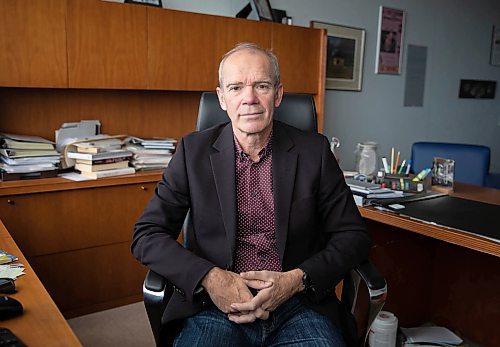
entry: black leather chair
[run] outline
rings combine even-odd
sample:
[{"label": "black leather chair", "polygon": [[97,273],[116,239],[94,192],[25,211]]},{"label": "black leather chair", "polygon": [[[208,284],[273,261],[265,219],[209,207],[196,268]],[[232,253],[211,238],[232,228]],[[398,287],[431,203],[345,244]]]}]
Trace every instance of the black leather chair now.
[{"label": "black leather chair", "polygon": [[[359,346],[365,346],[370,326],[385,303],[387,288],[385,280],[370,261],[367,260],[354,269],[344,278],[341,299],[344,304],[357,316],[356,307],[359,301],[358,295],[359,283],[365,283],[368,295],[365,301],[367,309],[364,313],[363,317],[359,317],[358,326]],[[147,275],[143,286],[144,302],[155,340],[158,346],[165,346],[172,337],[168,330],[169,326],[162,326],[161,319],[164,309],[173,291],[173,287],[165,278],[150,270]],[[306,131],[317,131],[316,111],[312,96],[304,94],[285,94],[281,105],[275,112],[275,118],[289,124]],[[202,130],[222,122],[230,121],[227,115],[220,107],[216,93],[204,92],[201,97],[198,116],[197,129]],[[191,227],[189,212],[183,227],[183,234],[188,233]]]}]

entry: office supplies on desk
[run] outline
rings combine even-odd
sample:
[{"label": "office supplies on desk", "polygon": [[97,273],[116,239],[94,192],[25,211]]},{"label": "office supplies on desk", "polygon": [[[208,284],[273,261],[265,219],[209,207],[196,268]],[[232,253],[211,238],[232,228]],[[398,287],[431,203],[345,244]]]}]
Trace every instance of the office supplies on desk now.
[{"label": "office supplies on desk", "polygon": [[388,164],[387,159],[386,157],[382,157],[383,167],[384,165],[384,170],[386,174],[390,174],[390,169]]},{"label": "office supplies on desk", "polygon": [[391,159],[390,174],[393,174],[394,172],[393,166],[394,164],[394,147],[392,147],[391,152]]},{"label": "office supplies on desk", "polygon": [[430,168],[426,168],[419,172],[413,179],[413,181],[421,181],[429,174],[431,170]]},{"label": "office supplies on desk", "polygon": [[390,190],[386,188],[382,188],[379,184],[371,183],[366,181],[362,181],[351,178],[346,178],[345,180],[347,185],[350,187],[353,192],[356,192],[362,194],[371,194],[378,193],[389,192]]},{"label": "office supplies on desk", "polygon": [[409,158],[405,174],[408,175],[409,175],[412,164],[412,160],[410,159]]},{"label": "office supplies on desk", "polygon": [[15,279],[20,276],[25,274],[24,271],[24,266],[21,264],[18,263],[14,264],[0,265],[0,278],[6,278]]},{"label": "office supplies on desk", "polygon": [[402,171],[406,162],[406,160],[403,160],[398,171],[398,175],[402,174]]},{"label": "office supplies on desk", "polygon": [[0,249],[0,264],[7,264],[18,260],[18,258],[10,253]]},{"label": "office supplies on desk", "polygon": [[393,173],[396,174],[397,172],[398,165],[400,157],[400,151],[398,151],[396,156],[394,168]]}]

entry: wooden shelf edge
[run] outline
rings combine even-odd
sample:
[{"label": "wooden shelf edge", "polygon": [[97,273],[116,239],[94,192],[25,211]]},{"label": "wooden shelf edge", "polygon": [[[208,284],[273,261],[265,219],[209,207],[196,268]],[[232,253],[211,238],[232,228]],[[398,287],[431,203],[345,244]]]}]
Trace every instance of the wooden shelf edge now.
[{"label": "wooden shelf edge", "polygon": [[118,176],[78,182],[65,179],[60,177],[52,178],[25,180],[0,182],[0,196],[27,194],[78,189],[124,185],[142,183],[158,182],[161,178],[162,172],[161,170],[155,170],[151,171],[139,172],[138,173],[131,175]]}]

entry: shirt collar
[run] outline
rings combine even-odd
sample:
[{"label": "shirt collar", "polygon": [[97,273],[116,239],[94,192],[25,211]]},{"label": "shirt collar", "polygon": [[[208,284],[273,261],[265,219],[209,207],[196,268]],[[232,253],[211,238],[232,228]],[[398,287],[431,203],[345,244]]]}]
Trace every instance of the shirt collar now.
[{"label": "shirt collar", "polygon": [[[273,130],[271,130],[271,132],[265,144],[258,154],[259,156],[259,160],[261,160],[265,157],[271,153],[272,148],[272,144]],[[241,161],[246,160],[244,159],[249,159],[249,155],[248,154],[244,152],[235,135],[233,133],[235,147],[236,157]]]}]

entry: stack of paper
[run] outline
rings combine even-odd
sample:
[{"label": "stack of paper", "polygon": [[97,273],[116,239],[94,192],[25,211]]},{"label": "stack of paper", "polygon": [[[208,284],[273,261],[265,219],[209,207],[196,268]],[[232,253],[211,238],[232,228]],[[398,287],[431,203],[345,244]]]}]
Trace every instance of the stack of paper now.
[{"label": "stack of paper", "polygon": [[60,154],[56,150],[53,142],[38,136],[33,136],[4,133],[0,135],[0,170],[8,174],[19,174],[38,173],[46,171],[53,171],[55,176],[55,174],[60,162]]},{"label": "stack of paper", "polygon": [[447,328],[438,326],[422,326],[424,327],[406,328],[400,328],[405,337],[405,340],[403,346],[411,347],[422,346],[459,346],[464,341]]},{"label": "stack of paper", "polygon": [[7,264],[18,260],[19,259],[15,256],[3,250],[0,250],[0,264]]},{"label": "stack of paper", "polygon": [[15,279],[20,276],[24,274],[24,265],[19,263],[15,264],[10,264],[19,259],[17,257],[3,250],[0,250],[0,264],[0,278],[6,278]]},{"label": "stack of paper", "polygon": [[18,263],[16,264],[0,265],[0,278],[6,278],[15,279],[20,276],[25,274],[24,271],[24,265]]},{"label": "stack of paper", "polygon": [[145,170],[162,169],[168,166],[177,142],[176,140],[170,138],[158,139],[142,139],[135,137],[131,137],[125,148],[134,154],[131,163],[137,170]]},{"label": "stack of paper", "polygon": [[351,178],[346,178],[346,183],[350,188],[353,194],[355,201],[358,206],[363,206],[369,203],[368,199],[382,199],[402,197],[403,195],[403,191],[398,191],[387,188],[383,188],[378,184],[363,181],[355,180]]}]

